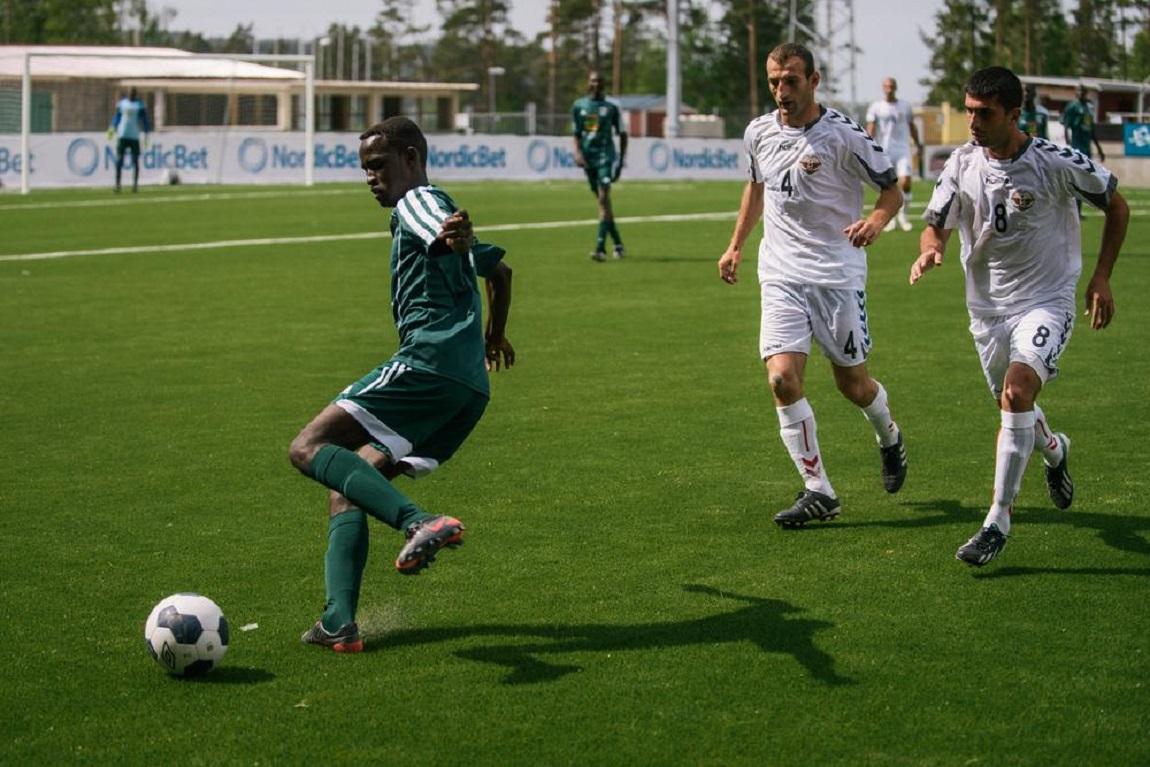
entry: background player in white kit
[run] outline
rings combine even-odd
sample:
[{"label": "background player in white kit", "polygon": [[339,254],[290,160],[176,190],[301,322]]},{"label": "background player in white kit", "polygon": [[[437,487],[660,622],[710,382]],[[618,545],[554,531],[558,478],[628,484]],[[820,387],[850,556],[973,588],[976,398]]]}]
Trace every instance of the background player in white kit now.
[{"label": "background player in white kit", "polygon": [[[897,214],[897,224],[905,231],[910,231],[912,226],[907,214],[912,195],[913,166],[909,141],[913,140],[916,150],[921,153],[922,146],[913,118],[912,106],[908,103],[897,99],[897,82],[893,77],[883,80],[884,99],[871,104],[866,115],[866,130],[885,151],[896,171],[904,199],[904,204]],[[893,231],[896,221],[892,220],[887,225],[885,231]]]},{"label": "background player in white kit", "polygon": [[[732,238],[718,265],[721,279],[734,284],[744,242],[762,215],[764,236],[759,248],[758,274],[761,285],[762,314],[760,345],[776,407],[782,439],[805,485],[792,506],[776,515],[775,522],[785,528],[800,527],[812,519],[826,520],[838,516],[842,506],[830,483],[819,451],[813,411],[803,392],[804,372],[813,336],[830,360],[838,390],[861,409],[874,429],[880,448],[882,480],[888,493],[897,492],[906,477],[907,463],[901,432],[891,418],[885,389],[869,375],[865,361],[871,347],[866,308],[866,256],[863,246],[873,243],[902,203],[895,174],[886,156],[859,125],[837,112],[820,106],[814,98],[819,79],[810,50],[789,42],[774,49],[767,57],[766,68],[770,89],[779,109],[751,121],[743,139],[751,164]],[[881,190],[872,214],[862,219],[863,183]]]},{"label": "background player in white kit", "polygon": [[1073,501],[1073,485],[1068,470],[1069,439],[1051,431],[1036,399],[1045,383],[1057,375],[1057,363],[1072,333],[1075,311],[1075,290],[1081,270],[1081,248],[1077,198],[1104,211],[1105,222],[1097,264],[1084,294],[1093,329],[1106,328],[1116,311],[1109,280],[1128,226],[1129,210],[1110,172],[1077,152],[1022,133],[1017,127],[1023,95],[1020,81],[1009,69],[993,67],[975,71],[966,87],[965,106],[973,141],[955,150],[945,166],[924,217],[929,225],[921,235],[920,254],[910,270],[911,285],[941,262],[951,230],[959,229],[971,330],[986,378],[1001,410],[1001,428],[998,435],[993,501],[981,530],[957,551],[957,559],[979,567],[998,556],[1010,531],[1011,511],[1031,452],[1036,445],[1044,457],[1049,495],[1057,508],[1067,509]]}]

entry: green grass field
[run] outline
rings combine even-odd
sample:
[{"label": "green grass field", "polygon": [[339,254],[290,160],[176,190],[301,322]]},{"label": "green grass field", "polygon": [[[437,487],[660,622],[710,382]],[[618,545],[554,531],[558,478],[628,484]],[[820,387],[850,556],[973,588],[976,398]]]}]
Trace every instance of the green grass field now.
[{"label": "green grass field", "polygon": [[[3,677],[0,759],[3,764],[177,764],[806,765],[1145,765],[1150,763],[1150,513],[1146,507],[1150,253],[1150,193],[1127,192],[1136,213],[1114,281],[1119,313],[1111,329],[1094,333],[1080,320],[1057,382],[1041,398],[1053,426],[1073,437],[1074,510],[1053,510],[1035,457],[1018,501],[1012,538],[1001,559],[978,571],[954,561],[954,550],[978,528],[991,492],[997,418],[966,329],[956,242],[943,269],[912,289],[905,279],[918,237],[894,232],[870,249],[871,372],[886,385],[910,450],[911,476],[898,496],[883,493],[870,426],[835,390],[825,360],[812,357],[807,384],[828,469],[845,506],[839,521],[790,533],[770,522],[800,486],[781,442],[757,352],[758,294],[752,258],[735,287],[719,282],[716,267],[733,219],[623,222],[627,260],[592,264],[594,201],[579,184],[446,184],[483,236],[507,246],[516,281],[510,333],[520,364],[496,375],[487,416],[456,459],[430,478],[401,486],[430,511],[456,514],[469,525],[467,544],[415,579],[393,572],[400,535],[375,523],[360,615],[369,652],[344,658],[297,642],[322,607],[326,491],[294,472],[285,457],[291,437],[338,391],[390,355],[395,343],[387,296],[387,240],[338,236],[385,231],[387,219],[361,184],[297,189],[175,188],[113,198],[108,189],[0,196],[0,474]],[[143,619],[162,596],[187,589],[214,597],[236,629],[222,668],[198,682],[171,680],[147,657],[142,640]],[[621,184],[614,193],[619,217],[735,211],[740,184]],[[1092,268],[1102,219],[1091,214],[1084,228],[1087,271]],[[80,256],[23,260],[12,256],[84,251]]]}]

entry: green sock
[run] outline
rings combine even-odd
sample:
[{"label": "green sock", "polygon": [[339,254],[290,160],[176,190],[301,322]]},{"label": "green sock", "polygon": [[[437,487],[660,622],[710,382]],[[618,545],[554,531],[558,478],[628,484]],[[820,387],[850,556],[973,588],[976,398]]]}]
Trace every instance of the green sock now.
[{"label": "green sock", "polygon": [[608,221],[609,233],[611,237],[617,246],[622,246],[623,242],[613,219]]},{"label": "green sock", "polygon": [[326,604],[321,624],[332,633],[355,619],[363,572],[368,556],[369,537],[365,513],[359,509],[354,508],[330,518],[328,547],[325,557],[325,580]]},{"label": "green sock", "polygon": [[369,463],[352,451],[330,444],[318,450],[311,467],[311,476],[325,486],[342,494],[356,506],[395,529],[404,530],[414,522],[430,517],[398,490],[378,471]]},{"label": "green sock", "polygon": [[604,252],[605,248],[605,243],[609,227],[607,220],[600,220],[599,225],[596,246],[596,252]]}]

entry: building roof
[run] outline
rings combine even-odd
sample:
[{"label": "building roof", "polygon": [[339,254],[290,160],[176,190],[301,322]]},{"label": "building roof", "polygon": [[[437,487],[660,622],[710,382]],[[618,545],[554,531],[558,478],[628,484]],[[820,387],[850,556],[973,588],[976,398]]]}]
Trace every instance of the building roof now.
[{"label": "building roof", "polygon": [[[618,105],[620,109],[631,111],[643,111],[666,112],[667,102],[665,95],[649,94],[630,94],[608,98]],[[680,110],[681,114],[694,114],[697,110],[685,104],[680,104]]]},{"label": "building roof", "polygon": [[57,79],[125,79],[164,78],[273,80],[288,81],[305,79],[303,72],[228,58],[224,55],[203,55],[172,48],[107,46],[16,46],[0,46],[0,78],[20,78],[23,72],[25,53],[32,53],[31,70],[34,77]]},{"label": "building roof", "polygon": [[1137,93],[1150,89],[1150,85],[1134,81],[1115,80],[1086,77],[1056,77],[1025,75],[1020,75],[1019,79],[1025,84],[1032,84],[1040,86],[1063,88],[1074,90],[1081,84],[1089,90],[1100,92],[1112,92]]}]

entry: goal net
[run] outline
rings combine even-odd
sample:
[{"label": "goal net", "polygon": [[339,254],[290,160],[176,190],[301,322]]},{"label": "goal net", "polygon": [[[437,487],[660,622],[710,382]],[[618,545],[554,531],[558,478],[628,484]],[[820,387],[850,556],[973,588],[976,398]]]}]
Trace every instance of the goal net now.
[{"label": "goal net", "polygon": [[[312,183],[315,110],[313,57],[309,55],[204,55],[163,48],[110,48],[71,46],[0,46],[0,184],[26,192],[33,188],[112,185],[117,171],[117,138],[108,134],[118,102],[133,90],[146,109],[150,131],[140,145],[139,183]],[[126,184],[135,174],[130,153],[122,162]]]}]

